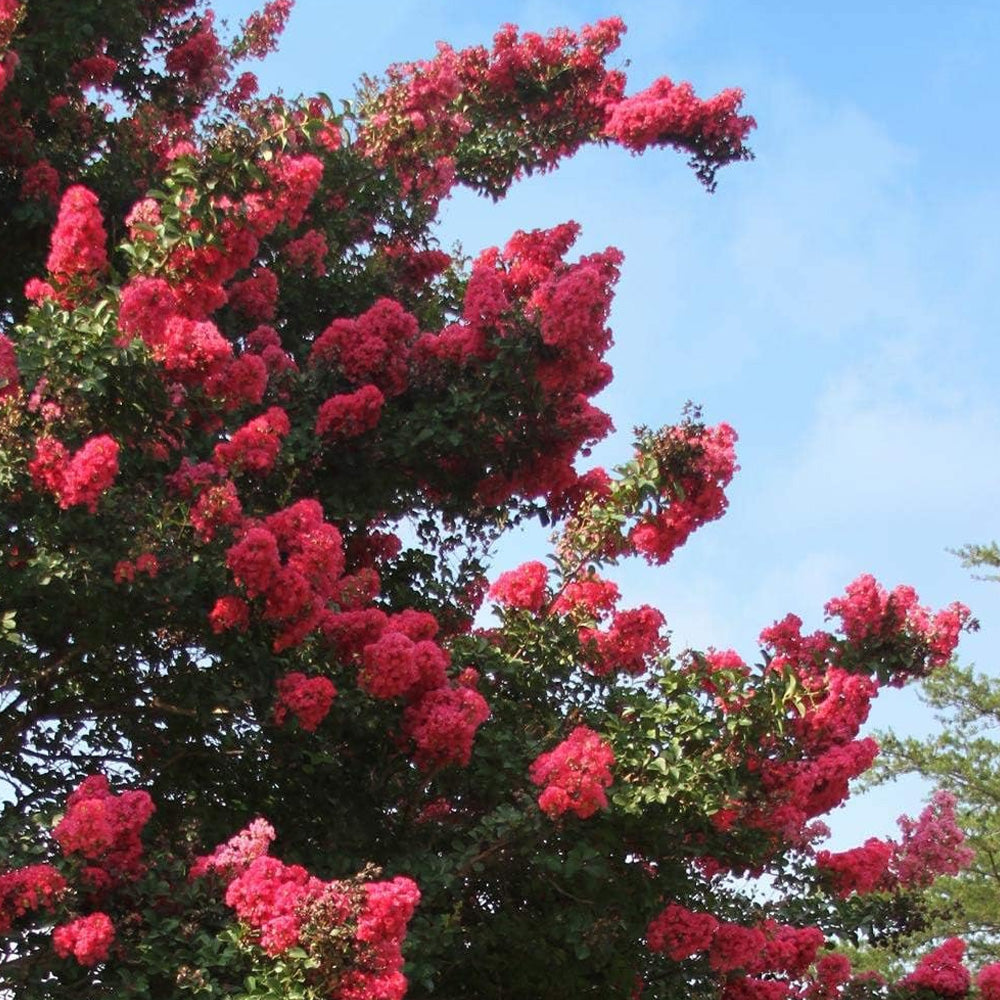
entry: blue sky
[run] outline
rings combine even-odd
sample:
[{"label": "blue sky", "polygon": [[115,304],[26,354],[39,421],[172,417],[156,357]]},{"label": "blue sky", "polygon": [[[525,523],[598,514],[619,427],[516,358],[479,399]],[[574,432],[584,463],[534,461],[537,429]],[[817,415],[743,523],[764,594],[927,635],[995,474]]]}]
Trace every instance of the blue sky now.
[{"label": "blue sky", "polygon": [[[615,382],[599,400],[621,431],[594,454],[606,466],[625,458],[632,425],[673,422],[688,398],[702,403],[709,422],[728,421],[740,431],[740,466],[725,520],[702,529],[666,568],[622,567],[617,576],[629,601],[654,603],[667,615],[675,647],[732,647],[753,659],[759,629],[792,610],[817,627],[825,601],[863,571],[889,585],[911,583],[927,604],[966,601],[984,626],[960,648],[963,661],[1000,673],[1000,585],[973,581],[947,548],[998,537],[1000,406],[997,398],[1000,265],[997,109],[1000,104],[1000,13],[994,2],[768,2],[488,2],[469,5],[431,0],[358,3],[298,0],[280,50],[258,72],[264,89],[349,96],[358,77],[401,60],[430,57],[439,38],[460,46],[487,41],[504,21],[539,31],[619,13],[630,27],[618,57],[629,62],[630,91],[661,75],[691,81],[700,95],[739,85],[759,126],[751,141],[758,158],[723,170],[716,195],[706,195],[678,156],[663,152],[634,159],[620,150],[587,150],[555,174],[521,183],[501,205],[460,193],[444,206],[440,235],[445,248],[458,238],[469,253],[506,240],[512,231],[576,219],[583,227],[580,252],[617,245],[627,257],[613,312]],[[892,832],[899,811],[918,812],[922,789],[907,785],[880,791],[832,817],[837,846]],[[888,691],[872,721],[905,732],[925,732],[932,723],[911,693]],[[498,553],[498,571],[544,553],[545,535],[539,531]],[[249,0],[222,0],[213,6],[235,23],[254,8]]]}]

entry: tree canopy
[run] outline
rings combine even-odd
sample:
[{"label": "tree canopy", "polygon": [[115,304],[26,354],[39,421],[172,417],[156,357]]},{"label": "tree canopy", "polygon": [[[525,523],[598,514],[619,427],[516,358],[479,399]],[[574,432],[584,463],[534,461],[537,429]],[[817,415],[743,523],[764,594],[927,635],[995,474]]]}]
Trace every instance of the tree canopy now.
[{"label": "tree canopy", "polygon": [[[0,1],[0,498],[0,731],[2,984],[16,997],[474,998],[573,997],[961,997],[970,989],[959,939],[944,941],[895,984],[853,975],[836,942],[907,929],[906,893],[967,860],[949,803],[941,799],[905,827],[900,841],[826,852],[820,822],[876,758],[876,742],[859,734],[875,694],[945,666],[970,615],[961,605],[929,610],[906,585],[889,590],[864,575],[825,607],[831,628],[806,635],[793,615],[764,628],[757,665],[730,650],[672,651],[660,609],[622,606],[612,567],[628,557],[663,565],[697,528],[724,515],[737,433],[691,409],[673,427],[637,429],[634,451],[614,470],[581,467],[612,421],[592,400],[610,382],[608,312],[622,257],[614,248],[573,258],[576,223],[522,233],[467,260],[441,250],[433,233],[440,202],[459,184],[498,200],[520,176],[551,169],[586,144],[680,151],[710,191],[721,167],[750,158],[740,90],[705,98],[664,76],[637,94],[608,62],[625,28],[617,18],[541,36],[502,26],[489,47],[449,48],[364,81],[350,101],[261,95],[244,62],[273,50],[292,0],[271,0],[228,39],[197,0]],[[530,518],[553,527],[549,557],[496,575],[486,561],[498,536]],[[982,998],[1000,997],[1000,967],[987,966],[977,980]],[[497,619],[476,617],[488,596]]]}]

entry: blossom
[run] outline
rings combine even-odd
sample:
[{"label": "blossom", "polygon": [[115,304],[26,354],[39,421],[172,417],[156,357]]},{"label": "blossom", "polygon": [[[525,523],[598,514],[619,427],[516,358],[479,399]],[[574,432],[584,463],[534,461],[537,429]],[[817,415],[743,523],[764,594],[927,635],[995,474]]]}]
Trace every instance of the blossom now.
[{"label": "blossom", "polygon": [[523,564],[515,569],[502,573],[489,590],[489,596],[505,606],[535,612],[540,611],[545,601],[548,570],[544,563],[533,561]]},{"label": "blossom", "polygon": [[201,877],[210,871],[214,871],[231,881],[237,874],[245,871],[256,858],[267,855],[271,844],[277,835],[272,825],[262,818],[256,818],[245,828],[224,843],[217,846],[209,855],[199,856],[192,866],[189,874],[191,878]]},{"label": "blossom", "polygon": [[108,435],[99,435],[90,439],[71,455],[62,443],[48,436],[42,436],[36,442],[35,454],[28,466],[35,487],[54,494],[62,509],[84,504],[91,513],[95,512],[100,497],[113,484],[118,472],[119,445]]},{"label": "blossom", "polygon": [[0,934],[7,934],[14,920],[28,912],[42,907],[51,908],[66,889],[66,879],[50,864],[36,864],[0,874]]},{"label": "blossom", "polygon": [[551,751],[541,754],[531,765],[529,775],[533,783],[544,787],[538,799],[539,808],[553,818],[570,810],[583,819],[608,806],[604,790],[612,784],[613,778],[611,770],[615,760],[611,747],[594,731],[580,724],[571,732],[570,736]]},{"label": "blossom", "polygon": [[89,967],[107,959],[115,934],[114,926],[110,918],[104,912],[97,912],[78,918],[67,924],[56,927],[53,932],[53,946],[60,957],[73,957],[82,966]]},{"label": "blossom", "polygon": [[694,912],[677,903],[670,903],[648,926],[646,937],[650,951],[665,952],[672,961],[681,961],[698,953],[708,951],[720,922],[709,913]]},{"label": "blossom", "polygon": [[274,710],[274,719],[276,724],[281,725],[289,714],[294,716],[303,730],[309,732],[313,732],[327,715],[336,693],[336,688],[328,678],[320,676],[310,678],[299,672],[291,672],[280,678],[277,683],[277,698]]},{"label": "blossom", "polygon": [[329,398],[322,404],[317,415],[315,430],[318,435],[333,438],[345,438],[358,436],[374,428],[378,423],[385,398],[381,391],[374,385],[366,385],[352,393],[335,395]]},{"label": "blossom", "polygon": [[899,986],[909,987],[915,991],[926,990],[942,1000],[959,1000],[967,995],[971,984],[971,975],[962,963],[965,945],[959,938],[950,938],[942,945],[923,956],[914,971],[900,980]]},{"label": "blossom", "polygon": [[81,294],[96,289],[97,279],[108,270],[108,260],[106,246],[107,238],[96,194],[81,185],[73,185],[63,194],[56,224],[51,237],[51,248],[47,261],[47,268],[57,286],[65,292],[67,304],[72,304]]},{"label": "blossom", "polygon": [[282,439],[290,432],[291,426],[287,415],[281,407],[270,407],[263,415],[254,418],[234,432],[229,440],[216,445],[214,455],[216,462],[228,470],[251,472],[258,475],[265,475],[273,468],[282,444]]},{"label": "blossom", "polygon": [[419,700],[407,707],[403,715],[402,730],[415,744],[414,760],[423,771],[453,764],[465,767],[469,762],[476,730],[491,714],[489,706],[484,698],[476,691],[467,686],[449,687],[442,686],[425,692]]},{"label": "blossom", "polygon": [[155,810],[152,800],[146,791],[126,791],[116,795],[110,791],[107,777],[95,775],[86,779],[68,798],[65,814],[53,830],[53,837],[60,846],[64,855],[78,854],[94,863],[114,880],[136,878],[143,872],[141,831]]}]

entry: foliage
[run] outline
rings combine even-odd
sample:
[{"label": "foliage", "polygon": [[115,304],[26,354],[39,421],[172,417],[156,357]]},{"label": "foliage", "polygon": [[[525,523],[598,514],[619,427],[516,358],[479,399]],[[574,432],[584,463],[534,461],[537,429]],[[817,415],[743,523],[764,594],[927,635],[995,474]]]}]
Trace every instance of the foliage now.
[{"label": "foliage", "polygon": [[[653,607],[623,608],[606,570],[628,556],[664,564],[698,527],[722,516],[735,467],[735,432],[690,410],[676,427],[638,430],[634,455],[612,472],[575,465],[612,425],[591,400],[609,381],[607,316],[622,257],[613,249],[568,260],[577,225],[523,233],[467,262],[440,251],[432,229],[439,204],[458,183],[498,199],[520,175],[552,168],[586,143],[680,149],[709,189],[722,165],[749,158],[739,90],[705,100],[664,78],[628,97],[624,73],[606,67],[625,27],[616,19],[543,37],[503,27],[490,48],[450,49],[364,82],[355,100],[261,98],[240,60],[269,52],[289,13],[291,0],[272,0],[227,42],[195,0],[0,1],[0,314],[0,489],[6,514],[0,544],[0,765],[8,793],[0,819],[0,926],[4,983],[14,996],[318,998],[481,997],[952,997],[964,992],[960,942],[946,942],[895,985],[856,978],[831,946],[868,928],[903,934],[911,922],[899,895],[961,857],[947,807],[914,821],[899,844],[867,848],[886,862],[874,881],[856,860],[821,851],[818,818],[842,801],[877,749],[858,733],[880,684],[900,684],[944,666],[969,618],[965,608],[924,609],[913,591],[861,577],[826,608],[832,630],[805,635],[791,615],[762,632],[763,662],[751,667],[732,651],[670,653],[663,615]],[[534,516],[555,528],[553,557],[501,574],[490,589],[500,624],[476,629],[490,547],[505,529]],[[928,830],[946,835],[952,853],[928,853]],[[983,997],[998,995],[989,967],[979,981]]]},{"label": "foliage", "polygon": [[957,798],[956,818],[974,855],[971,865],[959,873],[939,880],[928,888],[920,904],[927,913],[926,925],[896,944],[889,957],[912,956],[930,941],[955,932],[966,938],[971,956],[978,962],[996,962],[1000,957],[1000,930],[996,910],[1000,854],[1000,742],[996,737],[1000,721],[1000,681],[970,669],[953,665],[926,678],[921,685],[921,699],[934,710],[938,725],[934,734],[923,738],[901,738],[890,732],[879,735],[883,751],[871,780],[884,781],[914,773]]}]

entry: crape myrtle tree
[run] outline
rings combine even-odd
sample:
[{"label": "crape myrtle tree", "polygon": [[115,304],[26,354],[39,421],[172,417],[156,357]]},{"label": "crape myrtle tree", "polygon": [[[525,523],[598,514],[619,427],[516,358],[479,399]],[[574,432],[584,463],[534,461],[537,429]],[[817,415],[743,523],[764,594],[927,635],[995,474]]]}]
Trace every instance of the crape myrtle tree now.
[{"label": "crape myrtle tree", "polygon": [[[821,816],[841,802],[878,747],[858,733],[875,693],[946,664],[969,617],[962,606],[930,612],[908,587],[888,591],[864,576],[826,606],[831,630],[806,634],[792,615],[765,629],[758,666],[725,649],[671,655],[660,610],[623,607],[609,570],[624,557],[663,564],[698,526],[721,516],[735,466],[733,429],[690,412],[674,427],[638,430],[634,452],[613,472],[576,465],[611,422],[590,400],[609,382],[607,316],[622,257],[613,249],[574,258],[575,223],[522,233],[468,261],[441,251],[433,236],[438,205],[458,184],[498,199],[520,175],[547,170],[586,143],[680,150],[709,189],[720,166],[749,157],[738,90],[705,100],[665,78],[628,97],[623,73],[607,65],[625,27],[616,19],[541,36],[502,27],[489,48],[449,49],[364,82],[352,102],[261,96],[243,61],[272,49],[292,0],[273,0],[228,38],[195,0],[0,0],[0,487],[5,513],[0,555],[0,736],[4,805],[0,821],[0,980],[10,996],[322,998],[803,997],[962,997],[970,988],[959,939],[944,941],[894,984],[854,975],[835,945],[859,933],[899,934],[913,918],[906,893],[965,860],[948,810],[927,810],[898,844],[835,854],[821,849]],[[552,558],[491,575],[483,562],[501,531],[533,517],[554,527]],[[496,628],[472,625],[487,593],[499,612]],[[996,968],[978,977],[982,997],[1000,996]]]}]

